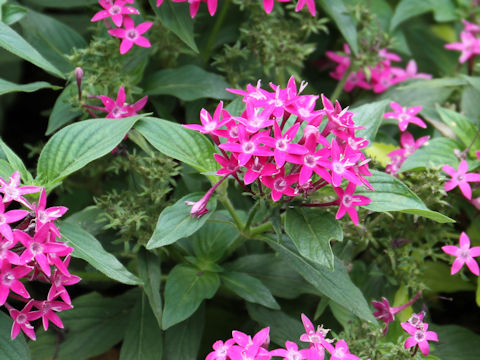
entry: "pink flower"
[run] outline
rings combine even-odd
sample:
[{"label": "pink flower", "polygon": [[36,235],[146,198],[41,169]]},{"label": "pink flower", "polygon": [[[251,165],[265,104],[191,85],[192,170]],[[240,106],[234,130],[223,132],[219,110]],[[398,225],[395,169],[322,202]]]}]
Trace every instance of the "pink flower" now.
[{"label": "pink flower", "polygon": [[283,357],[283,360],[301,360],[308,359],[310,353],[311,352],[307,349],[298,350],[298,345],[295,343],[290,341],[286,341],[285,345],[286,349],[277,349],[270,351],[270,355],[273,356]]},{"label": "pink flower", "polygon": [[40,229],[44,225],[48,223],[50,228],[54,234],[58,237],[60,237],[60,233],[53,221],[58,219],[68,211],[68,208],[62,206],[58,206],[46,208],[46,194],[45,189],[42,189],[39,200],[38,205],[34,204],[32,209],[35,211],[36,219],[36,230]]},{"label": "pink flower", "polygon": [[[219,0],[171,0],[174,2],[188,2],[190,5],[190,14],[192,18],[194,18],[199,10],[200,4],[202,1],[207,2],[208,10],[211,16],[215,14],[217,7],[217,1]],[[159,3],[158,0],[157,1],[157,6],[159,6],[163,0]]]},{"label": "pink flower", "polygon": [[12,230],[9,224],[14,223],[26,217],[30,213],[26,210],[12,210],[5,212],[5,208],[3,200],[0,195],[0,232],[7,240],[12,241],[14,240]]},{"label": "pink flower", "polygon": [[428,331],[428,323],[421,323],[416,326],[413,325],[409,322],[402,322],[401,325],[404,330],[412,336],[408,337],[404,344],[405,348],[409,348],[417,345],[424,356],[428,356],[429,352],[429,346],[428,341],[438,341],[438,335],[432,331]]},{"label": "pink flower", "polygon": [[128,6],[124,6],[126,2],[125,0],[117,0],[112,4],[111,2],[99,1],[99,3],[105,10],[100,11],[92,17],[91,22],[95,22],[106,18],[111,17],[114,24],[118,27],[122,26],[124,15],[128,15],[139,14],[139,12],[136,8]]},{"label": "pink flower", "polygon": [[443,165],[442,170],[452,177],[451,179],[445,183],[444,188],[447,192],[458,186],[465,197],[470,200],[472,196],[472,191],[469,182],[480,182],[480,174],[474,173],[467,173],[468,169],[468,165],[467,161],[463,160],[460,163],[457,171],[452,167],[448,165]]},{"label": "pink flower", "polygon": [[38,314],[42,319],[42,323],[45,331],[47,331],[49,326],[49,321],[51,322],[60,328],[64,327],[62,322],[59,316],[54,312],[59,312],[65,310],[72,309],[73,307],[72,305],[68,304],[58,301],[50,301],[47,300],[43,301],[33,301],[33,305],[39,310],[37,311],[32,311],[31,314]]},{"label": "pink flower", "polygon": [[459,63],[463,63],[479,54],[480,54],[480,39],[475,38],[475,37],[472,33],[464,31],[460,33],[461,42],[445,44],[445,48],[449,50],[461,51],[461,55],[459,59]]},{"label": "pink flower", "polygon": [[315,0],[298,0],[295,10],[297,12],[301,10],[306,4],[307,6],[307,7],[312,16],[314,16],[316,15],[316,11]]},{"label": "pink flower", "polygon": [[30,312],[33,304],[33,299],[25,305],[25,306],[21,311],[11,308],[9,310],[10,315],[13,319],[13,323],[11,331],[11,338],[14,339],[17,337],[21,330],[30,338],[35,341],[36,339],[34,328],[29,322],[37,319],[42,315],[37,312]]},{"label": "pink flower", "polygon": [[244,176],[244,181],[245,185],[251,184],[253,182],[260,176],[271,176],[278,173],[280,171],[275,165],[271,163],[267,163],[265,158],[254,157],[244,166],[248,169]]},{"label": "pink flower", "polygon": [[11,176],[8,183],[0,177],[0,192],[4,194],[3,198],[3,202],[7,203],[13,200],[19,202],[29,208],[32,206],[29,203],[22,195],[28,194],[35,193],[39,192],[41,188],[36,186],[25,186],[19,187],[20,183],[20,173],[16,170]]},{"label": "pink flower", "polygon": [[10,289],[11,290],[24,298],[31,298],[23,283],[18,280],[19,279],[30,273],[33,268],[29,266],[17,266],[11,269],[11,263],[4,261],[1,267],[0,274],[0,306],[5,304],[8,297]]},{"label": "pink flower", "polygon": [[261,176],[260,179],[263,184],[272,190],[270,195],[275,202],[281,199],[282,194],[292,197],[296,195],[295,190],[289,186],[293,184],[298,181],[298,174],[292,174],[285,176],[285,170],[283,166],[278,173],[274,175],[270,176]]},{"label": "pink flower", "polygon": [[[269,14],[272,12],[274,6],[274,2],[275,0],[263,0],[263,6],[266,13]],[[277,0],[279,2],[290,2],[290,0]]]},{"label": "pink flower", "polygon": [[[47,296],[47,300],[51,301],[60,296],[65,303],[71,305],[71,300],[67,290],[66,290],[65,286],[70,286],[75,284],[81,281],[81,278],[75,275],[68,274],[68,271],[64,272],[59,270],[60,268],[54,270],[50,280],[51,280],[51,287],[49,291]],[[70,256],[67,256],[63,262],[63,268],[67,268],[69,264],[70,260]]]},{"label": "pink flower", "polygon": [[279,125],[275,121],[274,126],[274,138],[270,137],[265,137],[261,139],[264,144],[273,148],[274,148],[274,157],[277,167],[283,167],[285,163],[288,154],[303,155],[309,152],[304,146],[295,143],[291,143],[295,137],[299,129],[300,123],[297,123],[291,127],[282,135]]},{"label": "pink flower", "polygon": [[388,300],[383,296],[381,301],[372,301],[372,306],[378,310],[373,313],[377,320],[385,322],[384,334],[388,332],[389,323],[394,321],[394,316],[398,313],[402,311],[414,303],[420,296],[420,291],[414,298],[405,304],[401,306],[395,307],[391,307]]},{"label": "pink flower", "polygon": [[417,66],[416,62],[413,59],[408,62],[406,69],[399,68],[397,67],[393,67],[392,66],[391,71],[395,76],[395,82],[397,83],[402,82],[406,80],[414,78],[421,79],[431,79],[432,75],[431,74],[421,73],[417,73]]},{"label": "pink flower", "polygon": [[409,123],[417,125],[423,128],[427,127],[425,123],[419,118],[414,115],[418,114],[422,110],[422,106],[404,107],[397,103],[392,101],[390,105],[395,112],[388,112],[384,114],[383,118],[393,118],[398,119],[399,123],[398,122],[399,127],[402,132],[406,130]]},{"label": "pink flower", "polygon": [[354,355],[349,352],[348,344],[345,342],[346,341],[342,339],[337,341],[337,342],[334,349],[331,344],[328,344],[326,348],[331,354],[330,360],[361,360],[360,358]]},{"label": "pink flower", "polygon": [[469,32],[475,34],[480,32],[480,26],[476,24],[472,23],[469,22],[464,19],[462,19],[462,23],[464,24],[464,30],[465,32]]},{"label": "pink flower", "polygon": [[[183,127],[201,132],[201,133],[206,134],[214,133],[218,129],[224,125],[230,118],[230,116],[226,110],[223,110],[223,103],[221,100],[214,113],[213,120],[208,111],[202,108],[200,112],[200,118],[202,125],[195,124],[187,125],[182,125]],[[223,120],[220,119],[223,115]]]},{"label": "pink flower", "polygon": [[466,264],[472,273],[478,276],[480,275],[479,267],[474,257],[480,256],[480,246],[477,246],[470,248],[470,240],[468,236],[465,232],[462,232],[459,239],[459,243],[460,247],[452,245],[447,245],[442,247],[442,250],[447,254],[456,257],[452,265],[451,271],[451,275],[455,274]]},{"label": "pink flower", "polygon": [[300,336],[300,341],[310,343],[310,348],[313,348],[317,350],[317,355],[319,351],[322,356],[324,352],[324,348],[330,344],[325,338],[329,330],[322,327],[324,326],[317,326],[316,331],[313,324],[307,316],[301,313],[301,318],[305,329],[305,333]]},{"label": "pink flower", "polygon": [[336,215],[336,219],[341,219],[347,212],[350,217],[355,225],[359,225],[357,210],[356,212],[355,206],[366,205],[372,201],[368,197],[361,195],[353,195],[357,186],[353,183],[349,183],[344,191],[340,186],[334,189],[337,194],[339,198],[339,208]]},{"label": "pink flower", "polygon": [[234,343],[234,339],[229,339],[224,343],[223,341],[219,340],[214,343],[212,347],[214,351],[208,354],[205,360],[227,360],[227,355],[228,351]]},{"label": "pink flower", "polygon": [[135,27],[135,22],[128,16],[124,16],[124,28],[110,29],[108,31],[110,35],[123,39],[120,46],[120,53],[123,54],[127,53],[132,47],[134,43],[135,44],[142,47],[151,47],[149,40],[141,35],[150,29],[153,24],[152,22],[146,22],[142,23]]}]

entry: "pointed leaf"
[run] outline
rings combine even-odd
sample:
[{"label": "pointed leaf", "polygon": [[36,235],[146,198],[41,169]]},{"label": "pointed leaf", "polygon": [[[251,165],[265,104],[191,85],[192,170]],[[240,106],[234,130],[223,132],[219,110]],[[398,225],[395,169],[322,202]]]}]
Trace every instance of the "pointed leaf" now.
[{"label": "pointed leaf", "polygon": [[[0,153],[1,157],[5,159],[9,164],[14,171],[19,171],[21,175],[21,178],[24,183],[29,183],[33,182],[33,178],[29,171],[26,168],[23,162],[18,155],[15,154],[12,149],[9,148],[4,141],[0,137],[0,149],[1,149]],[[5,179],[6,180],[13,172]]]},{"label": "pointed leaf", "polygon": [[189,241],[192,245],[195,256],[199,259],[205,261],[216,262],[220,260],[226,250],[235,240],[239,234],[236,228],[229,224],[207,221],[205,225],[200,229],[190,236]]},{"label": "pointed leaf", "polygon": [[16,360],[21,359],[27,360],[31,359],[30,351],[24,337],[21,333],[16,339],[12,340],[10,335],[13,322],[11,318],[6,314],[0,311],[0,358],[6,360]]},{"label": "pointed leaf", "polygon": [[38,90],[47,88],[56,90],[62,88],[51,84],[47,82],[39,81],[41,82],[35,82],[27,84],[18,84],[1,79],[0,80],[0,96],[7,93],[18,92],[34,92]]},{"label": "pointed leaf", "polygon": [[356,136],[364,138],[371,142],[375,139],[378,129],[381,124],[383,120],[383,116],[385,109],[389,102],[385,100],[375,102],[366,104],[350,109],[354,114],[353,120],[357,126],[362,126],[365,128],[356,131]]},{"label": "pointed leaf", "polygon": [[180,125],[166,120],[155,118],[145,118],[138,122],[135,127],[155,148],[164,154],[180,161],[184,162],[201,172],[209,172],[216,171],[218,167],[213,157],[215,150],[212,143],[203,135],[197,132],[184,128]]},{"label": "pointed leaf", "polygon": [[317,209],[305,208],[287,209],[285,221],[285,231],[290,237],[301,254],[308,259],[328,268],[333,271],[334,263],[334,256],[330,246],[330,241],[335,240],[343,241],[343,232],[341,227],[333,215]]},{"label": "pointed leaf", "polygon": [[147,245],[147,249],[153,249],[171,244],[182,238],[189,236],[202,227],[207,220],[215,210],[216,206],[216,199],[212,196],[207,207],[210,210],[199,219],[190,214],[191,207],[184,202],[189,201],[197,201],[201,199],[204,194],[198,193],[197,193],[187,195],[179,200],[173,205],[166,207],[161,213],[158,219],[156,227],[152,236]]},{"label": "pointed leaf", "polygon": [[0,47],[18,56],[23,59],[28,61],[50,73],[58,77],[65,78],[64,74],[47,60],[34,48],[16,32],[4,23],[0,22]]},{"label": "pointed leaf", "polygon": [[143,117],[143,115],[139,115],[131,117],[119,119],[94,119],[82,121],[68,126],[59,131],[47,142],[40,155],[37,167],[37,177],[40,183],[46,185],[51,185],[57,183],[70,174],[80,169],[92,161],[97,159],[112,151],[123,139],[135,122]]},{"label": "pointed leaf", "polygon": [[220,284],[220,280],[217,273],[209,272],[202,272],[197,269],[187,265],[177,265],[172,270],[168,276],[165,288],[165,305],[163,315],[163,329],[167,329],[172,326],[190,317],[198,308],[203,300],[212,298],[215,294]]},{"label": "pointed leaf", "polygon": [[393,17],[391,20],[390,31],[393,31],[399,24],[408,19],[430,11],[432,10],[432,3],[428,0],[420,2],[416,0],[402,0],[396,7]]},{"label": "pointed leaf", "polygon": [[148,301],[144,293],[141,293],[130,316],[129,324],[127,326],[120,353],[120,360],[161,360],[163,347],[162,332],[151,309]]},{"label": "pointed leaf", "polygon": [[172,3],[171,1],[164,1],[160,7],[156,7],[156,0],[149,0],[150,5],[162,24],[164,26],[171,31],[182,41],[194,51],[200,53],[194,40],[193,21],[189,14],[189,10],[187,4]]},{"label": "pointed leaf", "polygon": [[364,205],[363,207],[373,211],[381,212],[398,211],[410,214],[422,216],[441,223],[455,222],[447,216],[428,209],[421,199],[414,193],[402,182],[396,178],[388,174],[378,171],[372,171],[372,175],[368,180],[376,191],[369,191],[359,187],[355,193],[369,197],[372,202],[368,205]]},{"label": "pointed leaf", "polygon": [[198,352],[201,344],[203,330],[205,322],[205,306],[202,304],[194,314],[186,320],[168,329],[165,334],[165,341],[164,358],[168,360],[170,359],[181,360],[188,360],[197,359]]},{"label": "pointed leaf", "polygon": [[63,240],[68,242],[68,245],[74,248],[71,256],[83,259],[98,270],[110,278],[125,284],[134,285],[140,284],[143,282],[126,269],[118,259],[113,255],[104,250],[104,249],[99,241],[89,233],[77,225],[66,222],[60,222],[60,231],[63,237]]},{"label": "pointed leaf", "polygon": [[143,249],[141,249],[138,254],[138,271],[140,279],[143,281],[143,289],[148,298],[150,305],[152,311],[157,320],[159,326],[161,327],[162,323],[162,301],[160,293],[161,281],[161,265],[159,257]]},{"label": "pointed leaf", "polygon": [[290,267],[301,275],[320,292],[327,297],[345,307],[364,320],[377,323],[362,293],[353,283],[350,278],[346,269],[339,259],[335,258],[334,271],[332,272],[322,266],[312,262],[300,255],[291,240],[286,236],[279,242],[269,238],[266,242],[283,258],[284,258]]},{"label": "pointed leaf", "polygon": [[280,306],[276,301],[267,287],[259,280],[247,274],[238,272],[225,272],[221,274],[221,279],[225,287],[249,302],[256,303],[275,310],[279,310]]},{"label": "pointed leaf", "polygon": [[32,3],[38,6],[46,7],[51,8],[64,8],[85,7],[86,5],[90,5],[98,3],[98,0],[61,0],[63,1],[55,0],[29,0],[29,3]]},{"label": "pointed leaf", "polygon": [[465,328],[455,325],[442,326],[434,325],[428,329],[437,332],[439,341],[434,343],[435,348],[432,352],[441,359],[456,360],[477,360],[480,349],[480,336]]},{"label": "pointed leaf", "polygon": [[82,114],[82,112],[74,109],[72,104],[70,102],[70,98],[76,96],[77,92],[77,88],[76,83],[73,82],[68,85],[65,88],[58,97],[55,103],[49,118],[46,133],[46,135],[50,135],[61,127]]}]

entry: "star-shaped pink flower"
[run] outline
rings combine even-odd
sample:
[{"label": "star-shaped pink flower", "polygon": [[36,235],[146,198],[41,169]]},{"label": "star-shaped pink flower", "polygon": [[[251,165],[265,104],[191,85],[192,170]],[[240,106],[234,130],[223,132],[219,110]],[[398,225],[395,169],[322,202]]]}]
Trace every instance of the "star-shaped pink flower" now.
[{"label": "star-shaped pink flower", "polygon": [[424,356],[428,356],[430,350],[429,347],[428,341],[438,341],[438,335],[432,331],[428,331],[428,323],[420,323],[419,325],[415,326],[408,322],[402,322],[401,325],[404,330],[412,336],[408,337],[404,344],[405,348],[409,348],[417,345]]},{"label": "star-shaped pink flower", "polygon": [[466,264],[472,273],[478,276],[480,275],[480,270],[478,264],[474,258],[480,256],[480,246],[477,246],[470,248],[470,240],[468,236],[465,232],[462,232],[459,239],[459,243],[460,247],[452,245],[447,245],[442,247],[442,250],[447,254],[456,257],[452,265],[451,272],[452,275],[456,274],[462,267]]},{"label": "star-shaped pink flower", "polygon": [[3,202],[7,203],[13,200],[21,203],[30,209],[31,206],[28,202],[22,195],[40,192],[41,188],[36,186],[24,186],[20,187],[20,173],[16,170],[11,176],[8,182],[8,184],[4,179],[0,178],[0,192],[4,194],[3,198]]},{"label": "star-shaped pink flower", "polygon": [[452,167],[448,165],[443,165],[442,170],[452,177],[451,179],[445,183],[444,188],[447,192],[453,189],[458,186],[465,197],[470,200],[472,196],[472,190],[468,182],[480,182],[480,174],[474,173],[467,173],[468,169],[468,164],[466,160],[462,160],[459,165],[458,170],[456,170]]},{"label": "star-shaped pink flower", "polygon": [[145,32],[149,30],[153,24],[152,22],[146,22],[142,23],[135,27],[135,24],[132,18],[125,16],[124,19],[124,28],[112,29],[108,30],[109,34],[115,37],[121,38],[122,40],[120,47],[120,53],[123,54],[127,53],[132,47],[134,43],[135,44],[141,47],[152,47],[148,39],[142,36]]},{"label": "star-shaped pink flower", "polygon": [[91,22],[95,22],[106,18],[111,17],[114,24],[119,27],[123,24],[124,15],[128,15],[139,14],[139,12],[135,7],[125,6],[126,0],[116,0],[114,3],[102,1],[99,1],[99,4],[105,9],[98,12],[92,17]]},{"label": "star-shaped pink flower", "polygon": [[422,110],[422,106],[404,107],[397,103],[393,101],[389,104],[395,112],[388,112],[384,114],[384,118],[391,118],[398,119],[399,128],[402,132],[406,130],[409,123],[414,124],[423,128],[426,128],[427,126],[421,119],[415,116]]},{"label": "star-shaped pink flower", "polygon": [[461,51],[461,55],[459,59],[459,63],[463,63],[479,54],[480,54],[480,39],[475,38],[475,37],[472,33],[464,31],[460,33],[461,42],[451,43],[445,45],[445,48],[449,50]]}]

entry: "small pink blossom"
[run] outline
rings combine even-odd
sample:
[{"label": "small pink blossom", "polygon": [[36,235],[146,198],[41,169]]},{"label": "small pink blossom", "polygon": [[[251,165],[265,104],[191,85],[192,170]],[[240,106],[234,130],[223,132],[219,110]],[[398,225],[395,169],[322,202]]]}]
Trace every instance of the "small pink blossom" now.
[{"label": "small pink blossom", "polygon": [[462,53],[459,59],[459,63],[463,63],[474,57],[480,53],[480,39],[476,38],[472,33],[464,31],[460,33],[461,42],[451,43],[445,45],[445,49],[459,51]]},{"label": "small pink blossom", "polygon": [[3,199],[3,203],[8,203],[13,200],[19,202],[29,208],[31,208],[30,204],[22,195],[40,192],[41,188],[37,186],[24,186],[20,187],[20,173],[16,170],[11,176],[8,183],[0,177],[0,192],[4,194]]},{"label": "small pink blossom", "polygon": [[355,206],[368,205],[371,201],[368,197],[361,195],[353,195],[357,186],[353,183],[349,183],[344,191],[340,186],[334,189],[337,194],[339,198],[339,208],[336,215],[336,219],[341,219],[347,212],[353,223],[358,226],[359,223],[358,216]]},{"label": "small pink blossom", "polygon": [[[217,4],[218,0],[171,0],[174,2],[188,2],[190,5],[190,15],[193,19],[195,17],[199,9],[200,5],[202,1],[207,3],[208,11],[212,17],[215,13],[217,8]],[[157,6],[159,6],[163,0],[159,2],[157,1]]]},{"label": "small pink blossom", "polygon": [[109,34],[115,37],[121,38],[122,40],[120,47],[120,53],[123,54],[127,53],[132,47],[134,43],[135,44],[141,47],[152,47],[148,39],[142,36],[145,32],[149,30],[153,24],[152,22],[144,22],[135,27],[135,24],[132,18],[128,16],[124,16],[124,28],[112,29],[108,30]]},{"label": "small pink blossom", "polygon": [[6,303],[10,290],[11,290],[24,298],[31,298],[23,283],[18,280],[25,276],[32,271],[33,267],[29,266],[17,266],[12,268],[10,263],[4,261],[1,267],[0,272],[0,306]]},{"label": "small pink blossom", "polygon": [[13,234],[10,224],[17,222],[21,220],[26,217],[30,213],[26,210],[12,210],[5,212],[5,206],[2,198],[0,195],[0,233],[9,241],[14,241]]},{"label": "small pink blossom", "polygon": [[460,247],[452,245],[447,245],[442,247],[442,250],[447,254],[456,257],[452,265],[451,270],[451,275],[455,274],[466,264],[472,273],[478,276],[480,275],[480,270],[478,264],[474,258],[480,256],[480,246],[470,247],[470,240],[468,236],[465,232],[462,232],[459,239],[459,243]]},{"label": "small pink blossom", "polygon": [[209,134],[213,133],[225,124],[230,118],[230,116],[227,111],[223,109],[223,103],[221,100],[214,113],[213,119],[209,112],[203,108],[202,108],[200,112],[200,120],[202,125],[195,124],[183,125],[182,126],[189,129],[198,131],[204,134]]},{"label": "small pink blossom", "polygon": [[427,127],[425,123],[419,118],[415,116],[422,110],[422,106],[404,107],[397,103],[393,101],[389,104],[395,112],[388,112],[384,114],[383,118],[391,118],[398,119],[398,123],[399,127],[402,132],[406,130],[409,123],[417,125],[423,128]]},{"label": "small pink blossom", "polygon": [[31,340],[36,340],[34,328],[29,322],[40,318],[41,314],[34,312],[30,312],[33,305],[33,299],[25,305],[25,307],[21,311],[11,308],[9,310],[10,315],[13,319],[13,323],[11,331],[11,338],[14,339],[17,337],[21,329]]},{"label": "small pink blossom", "polygon": [[64,327],[60,317],[55,313],[73,308],[73,306],[59,301],[50,301],[46,300],[44,301],[33,301],[33,305],[39,310],[37,311],[32,311],[31,314],[38,314],[42,319],[42,323],[45,331],[47,331],[49,326],[49,322],[51,322],[60,328]]},{"label": "small pink blossom", "polygon": [[283,357],[283,360],[301,360],[308,359],[309,357],[310,351],[307,349],[303,349],[299,350],[297,344],[293,342],[289,341],[286,341],[285,345],[285,349],[277,349],[270,351],[270,355],[273,356]]},{"label": "small pink blossom", "polygon": [[446,192],[450,191],[458,186],[465,197],[470,200],[472,196],[472,190],[468,182],[480,182],[480,174],[474,173],[467,173],[468,169],[468,164],[466,160],[462,160],[459,165],[458,170],[456,170],[452,167],[448,165],[443,165],[442,170],[452,177],[451,179],[445,183],[444,188]]},{"label": "small pink blossom", "polygon": [[208,354],[205,360],[227,360],[227,356],[228,351],[232,346],[235,342],[234,339],[229,339],[224,343],[223,341],[219,340],[214,343],[212,347],[214,351]]},{"label": "small pink blossom", "polygon": [[409,348],[418,345],[422,354],[425,356],[428,356],[430,350],[428,341],[438,341],[438,335],[432,331],[428,331],[428,324],[422,322],[415,326],[408,322],[402,322],[401,325],[406,332],[412,336],[408,337],[404,344],[405,348]]},{"label": "small pink blossom", "polygon": [[297,12],[301,10],[306,5],[311,15],[314,16],[316,15],[316,11],[315,0],[298,0],[295,10]]},{"label": "small pink blossom", "polygon": [[371,302],[373,306],[377,311],[373,313],[377,320],[385,322],[384,334],[388,332],[389,323],[394,321],[394,318],[396,314],[402,311],[413,304],[419,297],[421,293],[417,293],[417,295],[413,299],[409,301],[405,304],[401,306],[395,307],[391,307],[388,300],[383,296],[381,301],[373,301]]},{"label": "small pink blossom", "polygon": [[126,0],[116,0],[114,3],[102,1],[99,1],[99,4],[106,10],[99,11],[92,17],[91,22],[95,22],[106,18],[111,17],[114,24],[118,27],[122,26],[124,15],[128,15],[139,14],[139,12],[135,7],[125,6]]}]

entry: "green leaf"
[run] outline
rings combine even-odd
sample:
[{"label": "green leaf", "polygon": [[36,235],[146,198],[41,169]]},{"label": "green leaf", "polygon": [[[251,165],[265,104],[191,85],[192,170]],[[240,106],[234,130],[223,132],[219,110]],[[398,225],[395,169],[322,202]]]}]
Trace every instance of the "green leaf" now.
[{"label": "green leaf", "polygon": [[233,243],[239,234],[236,228],[229,224],[207,221],[203,227],[190,236],[190,243],[191,243],[196,257],[201,260],[205,261],[216,262],[220,260],[224,254],[226,249]]},{"label": "green leaf", "polygon": [[273,254],[254,254],[241,257],[232,262],[222,265],[226,270],[240,272],[247,274],[262,281],[262,282],[270,291],[275,296],[289,299],[293,299],[305,293],[317,294],[317,290],[309,284],[298,274],[290,269],[287,262],[282,258]]},{"label": "green leaf", "polygon": [[161,360],[163,347],[162,332],[157,322],[144,293],[140,294],[131,315],[128,326],[127,326],[120,353],[120,360]]},{"label": "green leaf", "polygon": [[77,88],[76,84],[72,82],[68,85],[65,88],[61,93],[56,100],[48,121],[48,127],[47,125],[46,135],[50,135],[61,127],[82,114],[81,110],[74,110],[72,105],[69,99],[77,95]]},{"label": "green leaf", "polygon": [[105,352],[123,339],[125,330],[129,324],[129,316],[138,297],[138,291],[130,291],[122,295],[115,297],[103,297],[97,293],[91,293],[75,298],[73,302],[74,308],[70,310],[62,312],[61,317],[65,326],[64,341],[59,344],[57,360],[86,360]]},{"label": "green leaf", "polygon": [[0,8],[1,18],[0,20],[4,22],[5,24],[10,26],[11,25],[17,22],[23,18],[28,10],[24,7],[16,5],[11,4],[7,4],[1,10]]},{"label": "green leaf", "polygon": [[[185,101],[190,101],[202,98],[225,99],[232,99],[236,96],[224,90],[230,86],[221,75],[208,72],[195,65],[186,65],[178,68],[161,70],[150,75],[146,80],[143,87],[147,95],[173,95]],[[171,4],[169,2],[164,5]]]},{"label": "green leaf", "polygon": [[428,12],[432,10],[432,3],[428,0],[421,1],[415,0],[403,0],[398,3],[395,9],[394,14],[391,20],[390,31],[392,31],[401,23],[406,20],[424,13]]},{"label": "green leaf", "polygon": [[34,11],[29,9],[26,15],[20,23],[22,27],[24,37],[40,54],[58,69],[65,73],[72,71],[74,66],[67,58],[64,54],[70,54],[74,48],[80,49],[87,46],[86,41],[75,30],[51,17]]},{"label": "green leaf", "polygon": [[355,55],[358,51],[357,34],[356,25],[354,20],[350,13],[345,5],[345,1],[343,0],[329,1],[331,0],[320,0],[320,5],[327,14],[333,19],[341,33],[350,46],[350,47]]},{"label": "green leaf", "polygon": [[5,180],[7,180],[13,173],[15,171],[8,162],[3,159],[0,159],[0,177],[4,179]]},{"label": "green leaf", "polygon": [[216,162],[213,157],[215,150],[213,144],[202,134],[182,127],[181,125],[157,118],[145,118],[138,122],[135,127],[155,148],[164,154],[189,165],[201,172],[215,172],[218,168]]},{"label": "green leaf", "polygon": [[291,341],[299,338],[301,334],[305,332],[304,328],[300,321],[288,315],[281,311],[277,311],[268,309],[259,305],[248,303],[247,308],[250,317],[259,323],[263,327],[270,326],[270,336],[272,341],[281,346],[283,346],[287,340]]},{"label": "green leaf", "polygon": [[475,285],[462,279],[458,276],[450,276],[450,270],[451,266],[441,262],[426,261],[424,270],[422,274],[422,279],[426,285],[429,291],[436,292],[441,292],[452,293],[460,291],[471,291],[475,290]]},{"label": "green leaf", "polygon": [[136,116],[119,119],[95,119],[87,120],[72,124],[64,128],[51,137],[43,149],[38,160],[37,171],[37,177],[40,183],[46,185],[52,185],[59,182],[65,177],[80,169],[92,161],[97,159],[111,152],[123,139],[135,122],[143,117],[143,115]]},{"label": "green leaf", "polygon": [[205,310],[202,304],[197,311],[190,317],[186,320],[168,329],[165,335],[165,341],[164,358],[168,360],[170,359],[181,360],[189,360],[196,359],[201,343],[203,330],[205,322]]},{"label": "green leaf", "polygon": [[29,3],[32,3],[38,6],[44,7],[55,8],[67,8],[84,7],[88,5],[97,4],[98,4],[98,0],[60,0],[62,1],[56,0],[28,0]]},{"label": "green leaf", "polygon": [[462,147],[459,143],[451,139],[442,137],[430,140],[422,147],[409,157],[405,161],[402,165],[400,172],[404,172],[414,170],[419,170],[427,168],[440,168],[444,165],[447,164],[457,169],[459,163],[459,159],[454,153],[454,149],[461,149]]},{"label": "green leaf", "polygon": [[335,258],[334,271],[332,272],[321,266],[310,261],[299,254],[291,240],[285,236],[278,242],[268,238],[267,243],[287,262],[290,267],[301,275],[320,292],[327,297],[345,307],[364,320],[377,323],[362,293],[352,282],[344,266],[339,259]]},{"label": "green leaf", "polygon": [[150,305],[152,311],[157,320],[159,326],[161,327],[162,323],[162,301],[160,293],[161,283],[161,265],[159,257],[141,248],[138,254],[138,271],[140,279],[143,281],[143,289],[148,298]]},{"label": "green leaf", "polygon": [[171,31],[181,40],[195,52],[200,53],[194,39],[193,21],[189,14],[189,7],[185,4],[173,4],[169,1],[165,1],[160,7],[156,7],[156,0],[149,0],[150,5],[162,24],[164,26]]},{"label": "green leaf", "polygon": [[74,248],[72,255],[73,257],[80,258],[86,261],[95,268],[110,278],[125,284],[134,285],[140,284],[143,282],[126,269],[118,259],[113,255],[104,250],[104,249],[99,241],[89,233],[77,225],[63,221],[60,225],[60,231],[65,241]]},{"label": "green leaf", "polygon": [[[18,155],[17,155],[8,147],[4,141],[0,137],[0,147],[1,151],[0,153],[1,157],[8,161],[9,164],[14,171],[20,171],[21,178],[24,183],[29,184],[33,182],[33,178],[29,171],[26,168],[23,162]],[[7,178],[14,173],[12,172]]]},{"label": "green leaf", "polygon": [[450,127],[455,134],[463,143],[466,147],[470,145],[474,139],[476,137],[476,139],[470,151],[470,156],[475,156],[475,151],[480,149],[480,138],[475,136],[478,131],[477,126],[474,125],[467,117],[452,110],[439,107],[436,108],[442,120],[446,125]]},{"label": "green leaf", "polygon": [[1,79],[0,80],[0,96],[7,93],[18,92],[34,92],[38,90],[47,88],[56,90],[62,88],[51,84],[47,82],[35,82],[27,84],[18,84]]},{"label": "green leaf", "polygon": [[187,265],[179,265],[174,267],[168,276],[165,288],[165,305],[163,315],[163,329],[167,329],[172,326],[190,317],[198,308],[203,300],[212,298],[215,294],[220,284],[220,280],[218,274],[213,272],[202,272],[197,269]]},{"label": "green leaf", "polygon": [[0,358],[6,360],[27,360],[31,359],[30,351],[25,341],[23,334],[20,334],[16,339],[12,340],[10,335],[13,321],[6,313],[0,312]]},{"label": "green leaf", "polygon": [[228,271],[221,274],[221,279],[226,288],[230,290],[242,298],[252,303],[256,303],[275,310],[279,310],[280,306],[276,301],[267,287],[259,280],[247,274],[238,272],[228,272]]},{"label": "green leaf", "polygon": [[344,307],[335,302],[329,302],[328,304],[332,313],[335,318],[345,329],[348,328],[349,324],[351,324],[354,317],[352,313]]},{"label": "green leaf", "polygon": [[285,221],[285,231],[290,236],[301,255],[308,259],[328,268],[333,271],[334,265],[334,256],[330,245],[330,241],[335,240],[343,241],[343,232],[341,227],[333,215],[317,209],[307,208],[295,208],[291,209],[287,209]]},{"label": "green leaf", "polygon": [[373,211],[381,212],[398,211],[410,214],[422,216],[441,223],[455,222],[447,216],[428,209],[420,198],[415,194],[402,182],[398,179],[388,174],[378,171],[372,170],[372,176],[367,179],[375,190],[371,192],[360,187],[355,193],[365,195],[371,199],[371,204],[361,206]]},{"label": "green leaf", "polygon": [[365,128],[356,131],[356,136],[364,138],[371,141],[375,139],[378,129],[381,124],[383,120],[383,116],[385,109],[389,102],[386,99],[381,101],[375,102],[362,105],[358,107],[349,110],[354,113],[353,121],[354,120],[356,126],[362,126]]},{"label": "green leaf", "polygon": [[478,355],[480,352],[480,335],[476,334],[465,328],[455,325],[440,326],[436,325],[432,325],[430,329],[438,333],[439,342],[434,344],[435,347],[433,351],[434,355],[443,360],[478,360]]},{"label": "green leaf", "polygon": [[194,193],[185,196],[179,200],[173,205],[166,207],[161,213],[158,219],[156,227],[152,236],[147,244],[147,249],[153,249],[171,244],[182,238],[187,237],[195,232],[203,226],[207,220],[215,210],[216,206],[216,200],[212,195],[207,206],[210,211],[199,218],[190,215],[191,207],[184,202],[189,201],[195,202],[201,199],[204,194],[198,193]]},{"label": "green leaf", "polygon": [[16,32],[4,23],[0,22],[0,47],[18,56],[23,59],[28,61],[50,73],[58,77],[65,78],[64,74],[47,60],[34,48]]}]

